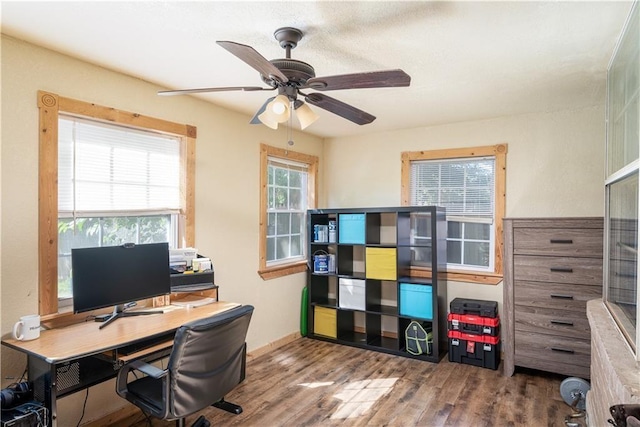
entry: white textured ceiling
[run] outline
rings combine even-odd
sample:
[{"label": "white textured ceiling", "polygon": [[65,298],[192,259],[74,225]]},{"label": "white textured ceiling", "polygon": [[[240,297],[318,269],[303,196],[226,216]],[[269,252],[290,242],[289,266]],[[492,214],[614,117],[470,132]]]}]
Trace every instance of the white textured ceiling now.
[{"label": "white textured ceiling", "polygon": [[[250,45],[269,60],[285,56],[272,33],[278,28],[292,25],[306,34],[291,56],[314,66],[317,76],[401,68],[412,77],[411,87],[331,91],[326,94],[377,116],[372,124],[360,126],[313,106],[321,118],[305,131],[324,137],[341,136],[489,118],[506,115],[555,110],[600,104],[604,101],[606,68],[632,2],[555,1],[469,2],[377,1],[345,2],[325,1],[307,2],[241,1],[157,2],[5,2],[1,4],[2,33],[173,89],[224,86],[262,86],[260,74],[214,42],[221,39]],[[248,120],[273,92],[226,92],[196,95],[224,107],[245,113]]]}]

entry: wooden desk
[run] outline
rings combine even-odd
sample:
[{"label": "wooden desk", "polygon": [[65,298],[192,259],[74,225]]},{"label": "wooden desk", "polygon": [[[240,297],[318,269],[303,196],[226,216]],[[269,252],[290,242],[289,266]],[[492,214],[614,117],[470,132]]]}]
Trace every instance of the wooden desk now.
[{"label": "wooden desk", "polygon": [[168,341],[166,346],[158,346],[151,355],[146,351],[121,358],[118,353],[119,348],[171,333],[185,323],[215,315],[239,306],[241,304],[220,301],[194,308],[183,308],[167,307],[167,312],[160,312],[156,315],[126,317],[120,318],[100,331],[98,322],[85,322],[65,327],[42,331],[39,339],[28,341],[19,341],[12,339],[1,340],[3,345],[27,354],[28,358],[28,377],[33,386],[35,399],[44,402],[50,414],[50,426],[57,425],[56,399],[115,377],[121,364],[134,358],[160,358],[169,354],[172,342]]}]

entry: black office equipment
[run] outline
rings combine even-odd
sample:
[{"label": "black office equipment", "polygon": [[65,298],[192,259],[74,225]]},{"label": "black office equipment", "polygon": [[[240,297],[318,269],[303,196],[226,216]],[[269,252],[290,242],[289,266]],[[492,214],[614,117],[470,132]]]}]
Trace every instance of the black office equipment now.
[{"label": "black office equipment", "polygon": [[47,411],[44,406],[36,402],[28,402],[11,409],[2,409],[0,427],[34,427],[47,425]]},{"label": "black office equipment", "polygon": [[181,292],[195,292],[217,288],[214,282],[214,270],[207,270],[207,271],[191,273],[170,274],[171,290],[172,293]]},{"label": "black office equipment", "polygon": [[139,245],[129,244],[118,246],[72,249],[72,280],[74,313],[77,313],[106,307],[115,306],[112,316],[99,327],[101,329],[118,318],[128,316],[159,313],[155,311],[140,311],[132,312],[124,311],[130,307],[127,303],[170,293],[169,251],[167,243],[156,243]]},{"label": "black office equipment", "polygon": [[[116,390],[118,394],[154,417],[166,420],[178,420],[178,425],[184,425],[184,418],[211,405],[238,414],[243,411],[240,406],[224,401],[224,396],[244,380],[246,360],[246,336],[254,306],[242,306],[210,317],[185,324],[177,330],[173,346],[166,369],[162,370],[141,360],[136,360],[126,364],[119,370],[116,383]],[[130,371],[138,371],[147,375],[128,383]],[[195,423],[199,425],[209,425],[201,416]]]}]

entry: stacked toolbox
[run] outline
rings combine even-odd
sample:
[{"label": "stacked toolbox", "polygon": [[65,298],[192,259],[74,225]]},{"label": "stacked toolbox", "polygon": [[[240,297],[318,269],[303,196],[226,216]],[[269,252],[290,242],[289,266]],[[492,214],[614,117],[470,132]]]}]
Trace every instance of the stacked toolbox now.
[{"label": "stacked toolbox", "polygon": [[449,361],[468,364],[497,370],[500,360],[500,322],[498,314],[498,303],[494,301],[475,300],[471,299],[456,298],[451,301],[448,322]]}]

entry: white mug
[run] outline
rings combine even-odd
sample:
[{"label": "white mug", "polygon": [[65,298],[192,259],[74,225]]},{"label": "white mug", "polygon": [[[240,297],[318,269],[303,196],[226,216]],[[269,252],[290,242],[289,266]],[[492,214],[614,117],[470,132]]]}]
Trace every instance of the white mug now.
[{"label": "white mug", "polygon": [[25,315],[27,316],[22,316],[18,322],[16,322],[13,328],[13,337],[17,340],[31,340],[39,338],[40,334],[40,315]]}]

